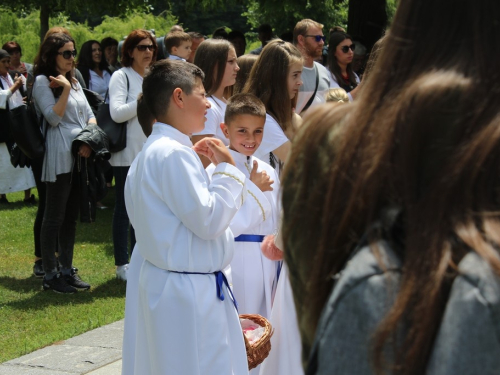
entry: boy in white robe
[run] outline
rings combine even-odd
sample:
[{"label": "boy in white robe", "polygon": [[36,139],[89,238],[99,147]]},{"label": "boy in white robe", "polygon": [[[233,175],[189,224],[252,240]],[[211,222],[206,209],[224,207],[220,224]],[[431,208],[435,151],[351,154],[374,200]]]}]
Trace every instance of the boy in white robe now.
[{"label": "boy in white robe", "polygon": [[[209,107],[202,82],[203,72],[193,64],[169,60],[163,60],[154,64],[144,79],[143,88],[143,100],[157,121],[141,152],[131,165],[125,187],[127,211],[136,231],[137,249],[143,259],[140,270],[137,295],[138,299],[137,318],[125,321],[135,333],[135,345],[133,367],[122,372],[139,375],[186,374],[194,375],[249,374],[242,332],[237,313],[225,277],[220,271],[229,264],[233,254],[234,238],[228,225],[246,197],[246,177],[234,167],[234,161],[220,140],[205,138],[192,148],[189,134],[203,130],[206,111]],[[196,152],[209,158],[217,166],[211,182],[208,177]],[[134,335],[126,335],[133,340]]]},{"label": "boy in white robe", "polygon": [[[279,179],[273,167],[253,155],[262,141],[266,116],[265,106],[257,97],[251,94],[236,94],[228,100],[224,122],[220,126],[229,143],[229,150],[236,163],[236,167],[247,177],[248,197],[231,222],[230,227],[235,237],[235,247],[233,259],[231,263],[231,272],[233,292],[238,302],[239,314],[259,314],[269,319],[271,313],[272,291],[277,272],[277,262],[272,261],[263,256],[260,247],[262,241],[265,235],[276,233],[278,225],[279,209]],[[209,175],[213,175],[216,167],[212,164],[206,168]]]}]

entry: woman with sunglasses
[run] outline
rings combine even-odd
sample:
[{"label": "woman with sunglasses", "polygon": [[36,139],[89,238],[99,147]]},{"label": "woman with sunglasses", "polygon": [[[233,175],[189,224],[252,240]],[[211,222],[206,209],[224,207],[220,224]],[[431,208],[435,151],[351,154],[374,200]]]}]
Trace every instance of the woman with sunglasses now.
[{"label": "woman with sunglasses", "polygon": [[360,82],[359,78],[352,69],[352,62],[354,55],[355,44],[353,44],[351,37],[347,34],[341,31],[335,31],[330,34],[328,53],[328,68],[330,72],[330,88],[343,88],[348,94],[349,100],[352,101],[357,93],[357,88]]},{"label": "woman with sunglasses", "polygon": [[125,205],[124,194],[124,184],[130,165],[141,149],[146,139],[137,117],[137,97],[142,91],[143,78],[147,69],[156,60],[157,50],[156,40],[149,31],[138,29],[131,32],[127,37],[122,48],[121,63],[123,67],[112,75],[109,86],[109,92],[110,114],[113,120],[119,123],[126,122],[127,129],[126,146],[123,150],[112,154],[110,162],[113,167],[113,173],[115,177],[115,208],[113,218],[113,244],[117,278],[126,280],[129,260],[128,241],[129,232],[131,241],[130,254],[135,244],[135,238],[134,229],[130,225]]},{"label": "woman with sunglasses", "polygon": [[[76,46],[74,40],[68,35],[56,32],[44,40],[35,59],[33,94],[37,110],[44,116],[43,129],[45,136],[46,147],[41,176],[41,181],[46,183],[45,206],[40,238],[44,272],[43,287],[59,293],[74,293],[78,290],[88,290],[91,286],[79,278],[73,265],[73,255],[77,217],[80,203],[78,185],[72,177],[73,158],[71,150],[72,141],[87,125],[96,121],[80,85],[73,75]],[[80,146],[78,154],[83,157],[89,157],[92,151],[87,144]],[[57,261],[55,254],[56,250],[60,254]]]},{"label": "woman with sunglasses", "polygon": [[96,40],[89,40],[82,45],[78,58],[77,67],[81,73],[85,82],[87,88],[99,94],[104,98],[108,88],[111,76],[111,72],[109,71],[107,62],[103,57],[102,49],[100,43]]}]

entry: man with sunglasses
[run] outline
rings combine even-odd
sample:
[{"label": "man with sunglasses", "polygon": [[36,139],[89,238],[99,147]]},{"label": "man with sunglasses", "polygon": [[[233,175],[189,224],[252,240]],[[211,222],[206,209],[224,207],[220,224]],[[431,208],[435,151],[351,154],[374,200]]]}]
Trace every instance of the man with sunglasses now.
[{"label": "man with sunglasses", "polygon": [[310,106],[319,104],[325,102],[325,95],[329,88],[330,82],[328,71],[324,66],[318,63],[322,58],[323,47],[325,43],[325,37],[323,34],[323,25],[310,19],[303,19],[296,24],[293,33],[293,42],[303,56],[304,64],[302,75],[303,84],[300,88],[297,102],[296,113],[300,114],[305,112]]}]

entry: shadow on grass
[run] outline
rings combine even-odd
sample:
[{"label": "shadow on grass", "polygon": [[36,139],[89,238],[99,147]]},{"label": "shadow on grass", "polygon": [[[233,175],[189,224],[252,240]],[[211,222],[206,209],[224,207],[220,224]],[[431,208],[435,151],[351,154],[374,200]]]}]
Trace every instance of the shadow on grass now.
[{"label": "shadow on grass", "polygon": [[13,278],[4,276],[0,278],[0,286],[4,287],[20,294],[28,294],[27,298],[20,299],[3,304],[3,306],[13,307],[13,309],[26,310],[27,308],[41,310],[50,305],[64,305],[87,304],[99,299],[116,298],[125,297],[126,285],[123,281],[114,278],[107,281],[88,291],[81,291],[77,293],[67,295],[56,293],[50,290],[44,291],[42,288],[42,279],[37,279],[32,277],[24,279]]},{"label": "shadow on grass", "polygon": [[28,208],[33,208],[36,213],[37,204],[29,204],[25,203],[21,200],[22,201],[17,201],[6,203],[0,204],[0,211],[19,211]]}]

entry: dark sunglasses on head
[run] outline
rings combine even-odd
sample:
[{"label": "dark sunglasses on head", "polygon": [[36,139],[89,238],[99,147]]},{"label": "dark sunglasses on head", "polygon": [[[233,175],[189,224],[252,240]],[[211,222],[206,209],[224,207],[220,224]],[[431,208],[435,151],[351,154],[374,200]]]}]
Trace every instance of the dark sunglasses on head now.
[{"label": "dark sunglasses on head", "polygon": [[311,37],[315,38],[315,41],[319,43],[322,40],[324,43],[326,39],[326,37],[322,35],[304,35],[304,37]]},{"label": "dark sunglasses on head", "polygon": [[341,49],[342,52],[344,53],[348,53],[349,49],[351,49],[354,53],[355,48],[355,44],[351,44],[350,46],[343,46]]},{"label": "dark sunglasses on head", "polygon": [[65,59],[70,59],[72,57],[76,57],[77,53],[77,51],[75,50],[69,51],[71,50],[65,50],[67,51],[59,52],[58,51],[58,55],[63,55],[61,56]]},{"label": "dark sunglasses on head", "polygon": [[137,51],[143,52],[147,50],[153,51],[157,48],[152,44],[150,45],[138,45],[135,47],[139,50]]}]

